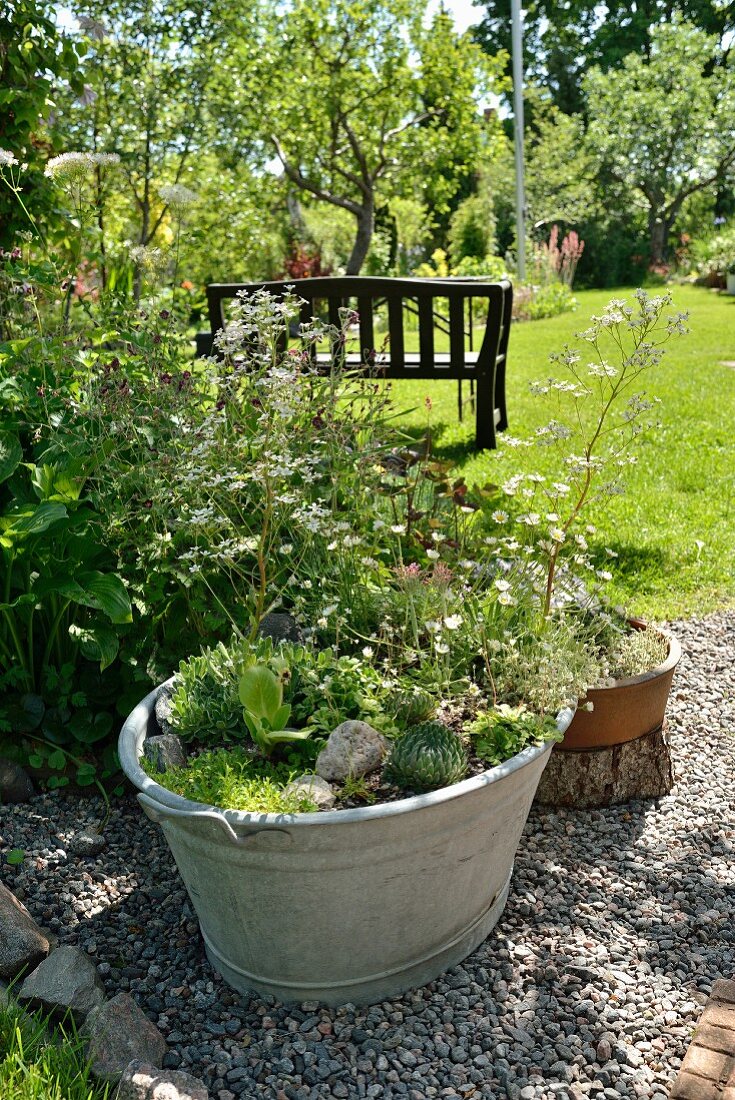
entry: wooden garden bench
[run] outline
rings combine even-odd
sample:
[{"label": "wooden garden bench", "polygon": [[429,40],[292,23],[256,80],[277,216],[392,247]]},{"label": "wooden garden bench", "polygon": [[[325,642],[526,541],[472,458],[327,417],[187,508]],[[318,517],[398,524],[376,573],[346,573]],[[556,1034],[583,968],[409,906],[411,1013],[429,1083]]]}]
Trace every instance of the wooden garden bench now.
[{"label": "wooden garden bench", "polygon": [[[476,419],[475,445],[479,450],[496,447],[496,433],[507,428],[505,376],[512,303],[512,285],[507,281],[492,283],[451,279],[411,279],[344,276],[250,284],[214,284],[207,286],[210,332],[197,335],[197,354],[206,356],[216,351],[212,338],[227,323],[226,304],[240,293],[264,289],[279,296],[289,287],[304,300],[300,319],[305,322],[318,315],[339,327],[341,307],[354,308],[358,314],[359,349],[347,352],[346,366],[390,379],[458,380],[458,409],[462,420],[462,383],[469,380]],[[437,331],[448,337],[448,351],[435,351]],[[473,327],[485,325],[478,351],[473,349]],[[332,363],[329,353],[317,355],[317,362],[327,371]],[[418,343],[418,352],[406,351],[407,336]]]}]

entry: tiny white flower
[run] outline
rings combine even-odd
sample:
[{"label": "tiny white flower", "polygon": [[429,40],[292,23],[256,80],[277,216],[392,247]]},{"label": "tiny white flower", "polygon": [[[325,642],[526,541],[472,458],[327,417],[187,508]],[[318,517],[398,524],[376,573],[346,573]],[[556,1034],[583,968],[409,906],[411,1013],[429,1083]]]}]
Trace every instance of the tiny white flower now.
[{"label": "tiny white flower", "polygon": [[511,586],[510,582],[501,578],[499,578],[494,581],[495,586],[499,592],[506,592],[510,590]]},{"label": "tiny white flower", "polygon": [[17,158],[9,151],[4,149],[0,149],[0,171],[6,167],[11,167],[18,164]]},{"label": "tiny white flower", "polygon": [[374,655],[374,650],[371,646],[367,645],[362,648],[362,655],[367,659],[371,659]]},{"label": "tiny white flower", "polygon": [[511,606],[515,605],[516,601],[508,592],[502,592],[498,597],[498,603],[504,606]]},{"label": "tiny white flower", "polygon": [[437,642],[435,645],[435,649],[437,653],[442,654],[446,654],[450,652],[450,648],[446,643]]},{"label": "tiny white flower", "polygon": [[427,557],[431,560],[437,560],[440,558],[440,554],[437,550],[433,549],[426,550]]},{"label": "tiny white flower", "polygon": [[169,206],[175,211],[179,211],[191,205],[197,198],[196,193],[181,184],[173,184],[169,185],[163,185],[158,188],[159,196],[164,203]]},{"label": "tiny white flower", "polygon": [[89,174],[95,163],[92,154],[80,152],[67,152],[52,158],[48,161],[44,172],[45,176],[62,182],[79,183]]},{"label": "tiny white flower", "polygon": [[391,532],[398,535],[406,535],[406,526],[403,524],[395,524],[390,527]]},{"label": "tiny white flower", "polygon": [[448,629],[453,631],[459,628],[464,621],[461,615],[452,615],[444,618],[444,624]]},{"label": "tiny white flower", "polygon": [[562,529],[558,527],[554,527],[549,531],[549,535],[552,540],[557,543],[560,544],[564,542],[566,537],[565,533]]},{"label": "tiny white flower", "polygon": [[431,633],[439,633],[442,628],[441,622],[433,620],[427,620],[424,624],[425,628]]},{"label": "tiny white flower", "polygon": [[492,513],[491,517],[495,522],[500,523],[504,523],[508,521],[509,517],[508,513],[504,510],[498,509]]}]

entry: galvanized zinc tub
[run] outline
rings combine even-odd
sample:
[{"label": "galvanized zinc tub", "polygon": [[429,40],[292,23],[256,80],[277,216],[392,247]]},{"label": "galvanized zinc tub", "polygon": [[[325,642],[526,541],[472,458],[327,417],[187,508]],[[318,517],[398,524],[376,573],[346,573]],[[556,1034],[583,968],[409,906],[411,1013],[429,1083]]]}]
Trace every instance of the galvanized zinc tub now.
[{"label": "galvanized zinc tub", "polygon": [[[379,1002],[430,981],[474,951],[496,924],[506,903],[516,848],[552,744],[527,749],[500,766],[441,790],[387,804],[350,810],[284,815],[224,811],[174,795],[144,773],[138,762],[147,733],[158,733],[153,711],[160,686],[144,699],[125,722],[118,741],[122,770],[140,791],[138,797],[147,816],[161,825],[198,917],[208,959],[230,985],[242,992],[255,990],[285,1001],[317,1000],[330,1004]],[[558,722],[563,731],[572,716],[564,711]]]}]

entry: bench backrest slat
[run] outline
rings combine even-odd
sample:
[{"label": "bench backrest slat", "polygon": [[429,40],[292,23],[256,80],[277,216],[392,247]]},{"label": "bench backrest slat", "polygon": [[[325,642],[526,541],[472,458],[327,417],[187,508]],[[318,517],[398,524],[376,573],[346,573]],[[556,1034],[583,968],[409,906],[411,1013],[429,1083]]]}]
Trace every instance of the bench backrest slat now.
[{"label": "bench backrest slat", "polygon": [[[418,377],[472,378],[485,371],[493,371],[496,360],[507,352],[513,289],[509,282],[489,283],[473,281],[426,279],[399,279],[355,276],[339,276],[255,284],[212,284],[207,289],[210,325],[213,335],[225,325],[224,304],[244,291],[251,293],[262,288],[278,296],[289,288],[307,303],[300,309],[300,321],[307,321],[316,315],[327,316],[330,324],[339,328],[341,307],[355,308],[359,315],[359,349],[361,361],[369,366],[373,361],[372,352],[377,352],[374,362],[380,367],[384,340],[379,348],[375,344],[378,307],[388,322],[385,377]],[[473,302],[474,323],[486,325],[477,358],[467,358],[465,347],[467,301]],[[406,345],[406,313],[418,317],[418,356],[407,358]],[[436,329],[449,333],[449,355],[436,364]]]},{"label": "bench backrest slat", "polygon": [[359,338],[360,342],[359,353],[362,362],[371,365],[376,360],[373,319],[373,298],[361,294],[357,299],[357,308],[359,319]]},{"label": "bench backrest slat", "polygon": [[465,360],[465,349],[464,300],[460,298],[451,298],[449,302],[449,326],[450,348],[450,365],[453,370],[461,371]]},{"label": "bench backrest slat", "polygon": [[389,350],[391,365],[396,371],[403,372],[405,368],[404,314],[404,307],[403,300],[399,297],[390,297],[388,301]]},{"label": "bench backrest slat", "polygon": [[434,364],[434,302],[432,297],[420,296],[418,300],[419,334],[419,359],[421,370],[431,370]]}]

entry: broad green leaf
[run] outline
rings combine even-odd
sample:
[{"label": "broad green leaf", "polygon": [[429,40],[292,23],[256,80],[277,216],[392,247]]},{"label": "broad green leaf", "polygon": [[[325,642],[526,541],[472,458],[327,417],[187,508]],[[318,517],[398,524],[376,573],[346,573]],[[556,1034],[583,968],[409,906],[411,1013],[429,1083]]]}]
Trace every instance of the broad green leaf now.
[{"label": "broad green leaf", "polygon": [[103,612],[114,625],[132,622],[132,610],[128,593],[121,579],[115,574],[104,574],[98,571],[88,571],[77,576],[76,580],[85,593],[86,599],[78,601]]},{"label": "broad green leaf", "polygon": [[298,730],[294,729],[279,730],[268,733],[267,739],[270,744],[277,744],[308,739],[312,732],[310,728],[307,728]]},{"label": "broad green leaf", "polygon": [[282,703],[282,684],[266,665],[259,664],[246,669],[240,680],[239,689],[239,697],[243,707],[257,717],[272,719],[279,709]]},{"label": "broad green leaf", "polygon": [[69,784],[69,778],[66,776],[61,776],[51,775],[47,782],[49,789],[56,789],[65,786]]},{"label": "broad green leaf", "polygon": [[56,501],[64,503],[76,502],[81,495],[84,479],[74,472],[73,466],[69,465],[65,468],[55,464],[44,464],[40,466],[31,466],[31,481],[35,492],[41,501]]},{"label": "broad green leaf", "polygon": [[98,712],[92,720],[86,713],[78,712],[70,719],[67,725],[68,730],[76,741],[88,746],[102,740],[108,736],[111,731],[113,722],[112,717],[108,712]]},{"label": "broad green leaf", "polygon": [[15,435],[4,431],[0,433],[0,483],[8,479],[12,474],[21,462],[23,452],[19,441]]},{"label": "broad green leaf", "polygon": [[67,511],[64,505],[58,502],[43,502],[35,506],[31,505],[23,505],[15,511],[8,513],[0,518],[0,528],[4,533],[5,539],[13,539],[20,536],[37,535],[43,533],[59,521],[67,517]]},{"label": "broad green leaf", "polygon": [[7,863],[12,866],[18,866],[24,862],[26,852],[22,849],[13,849],[7,853],[6,860]]},{"label": "broad green leaf", "polygon": [[66,764],[66,754],[60,750],[56,750],[50,754],[48,758],[48,765],[55,770],[62,770]]},{"label": "broad green leaf", "polygon": [[75,779],[77,784],[81,786],[87,786],[93,784],[96,778],[97,770],[95,765],[90,763],[81,763],[77,769]]},{"label": "broad green leaf", "polygon": [[288,722],[291,712],[291,704],[285,704],[279,708],[273,716],[271,723],[273,729],[277,730],[285,728]]},{"label": "broad green leaf", "polygon": [[118,652],[119,646],[117,635],[110,627],[102,625],[83,627],[73,624],[69,628],[69,634],[78,641],[83,656],[89,660],[99,662],[101,671],[108,667],[114,660]]},{"label": "broad green leaf", "polygon": [[15,698],[4,710],[16,733],[29,733],[37,729],[41,723],[45,712],[45,705],[41,697],[32,693],[26,693],[19,698]]}]

